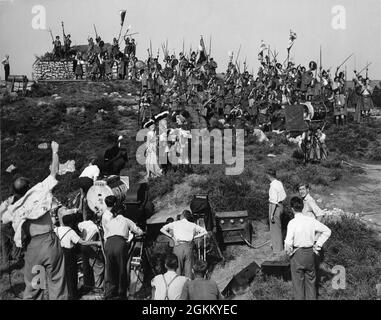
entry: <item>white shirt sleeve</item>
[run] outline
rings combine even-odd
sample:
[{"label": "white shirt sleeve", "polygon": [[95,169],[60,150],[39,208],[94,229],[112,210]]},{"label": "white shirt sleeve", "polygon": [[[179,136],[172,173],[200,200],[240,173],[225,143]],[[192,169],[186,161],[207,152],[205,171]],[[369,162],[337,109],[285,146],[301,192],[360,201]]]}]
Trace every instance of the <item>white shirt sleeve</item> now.
[{"label": "white shirt sleeve", "polygon": [[77,244],[79,242],[80,238],[77,233],[73,230],[70,230],[68,236],[70,237],[70,241],[74,244]]},{"label": "white shirt sleeve", "polygon": [[48,190],[52,191],[51,190],[58,184],[58,182],[55,177],[54,177],[51,175],[49,175],[46,179],[41,182],[40,181],[40,185],[43,189]]},{"label": "white shirt sleeve", "polygon": [[326,241],[327,241],[331,234],[331,230],[328,227],[317,220],[314,219],[315,232],[318,233],[320,233],[315,244],[321,247],[323,246]]},{"label": "white shirt sleeve", "polygon": [[269,194],[269,202],[275,204],[279,203],[278,202],[277,192],[275,187],[273,186],[275,185],[270,185]]},{"label": "white shirt sleeve", "polygon": [[207,233],[206,229],[196,224],[195,225],[195,236],[200,237],[207,234]]},{"label": "white shirt sleeve", "polygon": [[140,235],[144,232],[131,220],[126,218],[128,226],[129,229],[134,233],[138,235]]},{"label": "white shirt sleeve", "polygon": [[294,244],[294,230],[292,221],[291,220],[288,224],[287,228],[287,232],[285,240],[285,247],[292,248]]},{"label": "white shirt sleeve", "polygon": [[170,223],[169,223],[163,226],[162,229],[168,232],[172,232],[171,231],[173,232],[174,228],[174,223],[172,222]]},{"label": "white shirt sleeve", "polygon": [[310,203],[311,207],[313,212],[316,217],[322,216],[326,215],[324,213],[316,203],[316,202],[313,198],[312,201]]}]

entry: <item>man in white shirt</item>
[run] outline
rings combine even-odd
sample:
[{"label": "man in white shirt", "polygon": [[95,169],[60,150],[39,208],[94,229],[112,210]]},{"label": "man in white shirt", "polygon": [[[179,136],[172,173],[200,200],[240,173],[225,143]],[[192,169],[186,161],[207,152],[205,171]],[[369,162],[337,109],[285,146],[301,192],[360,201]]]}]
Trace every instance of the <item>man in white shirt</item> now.
[{"label": "man in white shirt", "polygon": [[79,178],[86,177],[95,181],[97,180],[100,174],[100,170],[98,166],[94,164],[96,160],[96,158],[94,157],[86,168],[84,169],[79,177]]},{"label": "man in white shirt", "polygon": [[322,247],[331,234],[331,230],[326,226],[315,219],[302,214],[303,206],[303,200],[298,197],[293,197],[290,202],[290,205],[295,217],[289,223],[287,229],[287,233],[285,241],[285,249],[291,258],[291,272],[293,287],[294,299],[299,300],[316,300],[316,270],[314,253],[319,254]]},{"label": "man in white shirt", "polygon": [[[93,288],[98,291],[103,289],[104,283],[104,274],[105,266],[103,254],[101,248],[98,246],[81,246],[82,265],[83,273],[83,289],[84,293],[92,290]],[[98,227],[94,222],[90,220],[86,220],[78,224],[78,228],[81,233],[82,238],[86,241],[95,240],[100,240],[100,236]]]},{"label": "man in white shirt", "polygon": [[151,283],[152,289],[152,300],[179,300],[185,283],[190,279],[186,277],[178,275],[176,271],[178,267],[178,260],[175,254],[169,253],[166,258],[165,265],[167,271],[166,273],[155,276]]},{"label": "man in white shirt", "polygon": [[[72,210],[64,208],[59,209],[63,215],[60,219],[62,224],[54,229],[54,230],[59,239],[64,255],[65,271],[68,289],[68,300],[74,300],[78,298],[78,273],[77,256],[75,248],[76,245],[79,244],[83,246],[100,245],[100,241],[88,241],[82,240],[79,236],[69,225],[71,221],[70,217]],[[65,211],[64,213],[61,211]]]},{"label": "man in white shirt", "polygon": [[309,216],[313,218],[315,218],[320,221],[324,215],[324,211],[317,205],[315,200],[312,197],[309,192],[310,192],[310,188],[308,184],[300,184],[298,189],[300,197],[303,199],[303,203],[304,205],[302,213],[307,216]]},{"label": "man in white shirt", "polygon": [[126,300],[128,279],[127,278],[127,260],[128,248],[127,241],[129,238],[130,231],[138,235],[142,235],[143,231],[132,221],[116,213],[113,208],[116,206],[116,196],[109,196],[105,198],[106,209],[102,216],[102,224],[104,231],[106,263],[105,290],[105,299],[112,299],[117,298]]},{"label": "man in white shirt", "polygon": [[67,300],[67,287],[64,266],[64,259],[62,249],[59,243],[59,239],[54,232],[50,212],[54,206],[52,190],[57,184],[56,176],[59,170],[59,161],[58,152],[59,146],[54,140],[51,144],[52,154],[52,162],[50,168],[50,174],[46,179],[29,189],[22,198],[10,206],[2,218],[4,223],[11,222],[15,233],[14,239],[17,246],[22,247],[23,243],[22,234],[26,235],[28,239],[26,246],[25,256],[24,279],[25,283],[24,300],[30,300],[43,299],[44,293],[44,289],[34,284],[36,274],[34,271],[36,266],[42,266],[45,270],[48,279],[47,284],[47,288],[50,300]]},{"label": "man in white shirt", "polygon": [[269,211],[270,231],[271,237],[272,249],[274,253],[279,254],[283,251],[283,243],[282,230],[281,219],[283,212],[283,202],[286,198],[286,193],[283,186],[282,182],[276,179],[276,171],[273,169],[267,169],[266,172],[267,177],[270,182],[269,195]]},{"label": "man in white shirt", "polygon": [[160,231],[164,234],[173,239],[175,244],[173,252],[178,258],[179,264],[177,272],[179,275],[183,275],[189,278],[193,277],[192,276],[193,256],[193,248],[194,244],[193,240],[202,237],[207,234],[206,229],[201,227],[194,223],[189,221],[192,219],[192,213],[188,210],[184,210],[181,216],[181,220],[175,221],[166,225],[162,227]]}]

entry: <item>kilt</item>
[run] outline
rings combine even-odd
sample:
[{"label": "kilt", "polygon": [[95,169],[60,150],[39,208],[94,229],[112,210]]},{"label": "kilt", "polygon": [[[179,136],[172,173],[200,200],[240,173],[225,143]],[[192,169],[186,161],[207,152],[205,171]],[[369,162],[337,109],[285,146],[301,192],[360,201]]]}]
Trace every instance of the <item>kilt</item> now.
[{"label": "kilt", "polygon": [[340,94],[339,95],[335,97],[334,106],[334,116],[347,115],[347,106],[345,96],[346,95]]},{"label": "kilt", "polygon": [[373,108],[373,102],[371,96],[362,96],[360,102],[361,106],[361,110],[364,111],[370,111],[371,108]]}]

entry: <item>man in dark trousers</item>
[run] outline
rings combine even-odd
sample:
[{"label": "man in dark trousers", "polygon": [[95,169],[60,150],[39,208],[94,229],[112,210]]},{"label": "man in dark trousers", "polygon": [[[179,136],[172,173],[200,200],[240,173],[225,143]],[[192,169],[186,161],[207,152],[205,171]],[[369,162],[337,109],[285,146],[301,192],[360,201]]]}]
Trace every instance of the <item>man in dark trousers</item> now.
[{"label": "man in dark trousers", "polygon": [[331,230],[326,226],[317,220],[302,213],[304,205],[302,199],[298,197],[294,197],[290,200],[290,204],[294,217],[289,223],[287,227],[287,233],[285,241],[285,249],[291,258],[291,274],[293,286],[294,300],[316,300],[316,277],[315,254],[319,254],[322,247],[331,234]]},{"label": "man in dark trousers", "polygon": [[5,81],[7,81],[10,73],[10,66],[9,59],[9,55],[5,55],[5,57],[2,61],[2,63],[4,67],[5,77]]},{"label": "man in dark trousers", "polygon": [[137,227],[135,223],[119,214],[115,208],[116,202],[116,196],[109,196],[105,198],[105,204],[107,208],[102,215],[102,226],[104,231],[106,263],[105,292],[105,299],[127,299],[127,287],[128,283],[127,274],[127,262],[128,248],[127,239],[128,241],[130,231],[138,235],[142,235],[143,231]]},{"label": "man in dark trousers", "polygon": [[161,228],[161,232],[165,235],[174,240],[174,247],[173,252],[178,258],[179,262],[179,266],[177,271],[178,275],[183,275],[191,279],[192,275],[193,259],[193,252],[194,240],[208,234],[205,228],[203,228],[196,224],[189,221],[192,220],[192,213],[188,210],[184,210],[181,216],[180,220],[167,224]]}]

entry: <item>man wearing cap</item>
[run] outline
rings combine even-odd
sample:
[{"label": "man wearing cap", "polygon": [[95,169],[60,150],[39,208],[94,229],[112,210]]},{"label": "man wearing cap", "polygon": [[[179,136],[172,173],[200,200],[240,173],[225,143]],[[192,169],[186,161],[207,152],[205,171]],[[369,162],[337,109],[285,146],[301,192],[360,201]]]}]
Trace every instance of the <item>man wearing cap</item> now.
[{"label": "man wearing cap", "polygon": [[281,219],[283,212],[283,202],[286,198],[286,193],[283,186],[282,182],[276,179],[276,170],[270,168],[266,170],[266,176],[270,182],[269,197],[269,211],[270,231],[271,235],[272,249],[274,253],[279,254],[283,251],[283,243],[282,230]]}]

